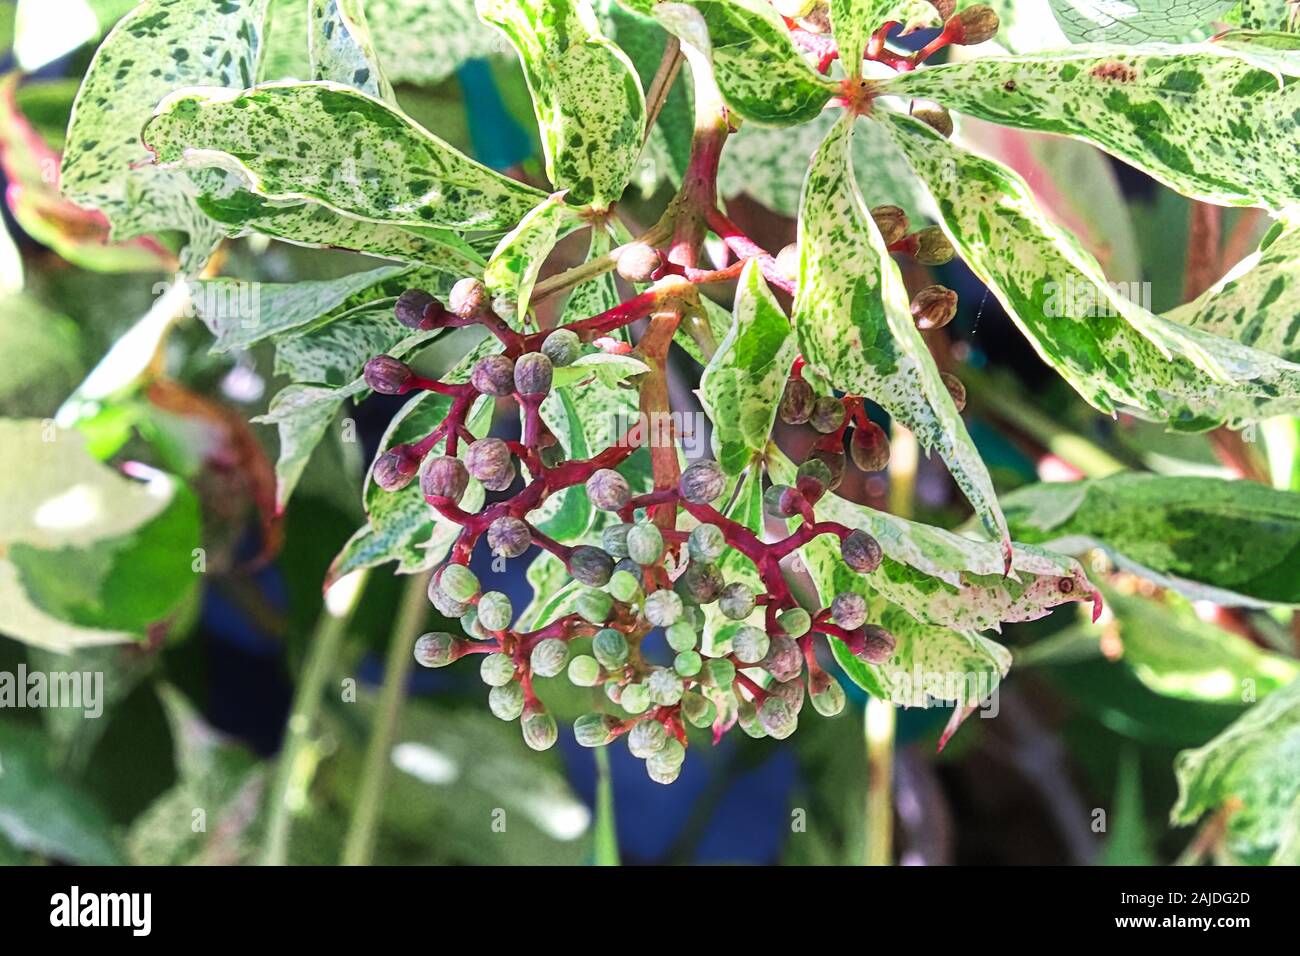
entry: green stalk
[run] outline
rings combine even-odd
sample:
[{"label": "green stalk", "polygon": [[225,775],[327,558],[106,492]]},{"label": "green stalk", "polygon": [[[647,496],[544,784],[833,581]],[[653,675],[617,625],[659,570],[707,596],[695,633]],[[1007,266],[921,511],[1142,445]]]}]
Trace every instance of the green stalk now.
[{"label": "green stalk", "polygon": [[612,783],[607,747],[599,747],[594,750],[597,771],[596,812],[594,839],[595,866],[617,866],[621,865],[617,835]]},{"label": "green stalk", "polygon": [[372,863],[391,752],[414,658],[413,649],[428,614],[427,590],[432,574],[431,570],[408,578],[392,631],[385,667],[385,674],[361,776],[360,788],[345,842],[342,858],[343,865],[364,866]]},{"label": "green stalk", "polygon": [[326,594],[325,605],[310,638],[308,652],[293,703],[276,769],[268,805],[269,815],[262,865],[283,865],[287,862],[292,816],[303,808],[315,765],[310,749],[325,685],[338,658],[342,642],[365,585],[366,572],[362,571],[347,576],[334,584]]}]

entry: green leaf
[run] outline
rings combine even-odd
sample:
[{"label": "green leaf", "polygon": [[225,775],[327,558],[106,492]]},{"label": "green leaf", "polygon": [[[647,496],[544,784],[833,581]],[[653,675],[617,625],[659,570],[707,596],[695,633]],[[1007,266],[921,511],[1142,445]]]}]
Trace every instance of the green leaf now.
[{"label": "green leaf", "polygon": [[396,103],[392,88],[378,61],[366,16],[364,0],[308,0],[309,31],[308,39],[313,79],[332,81],[351,86],[368,95],[392,104]]},{"label": "green leaf", "polygon": [[1300,494],[1272,489],[1258,483],[1203,477],[1124,474],[1090,481],[1031,485],[1004,496],[1003,505],[1014,536],[1056,550],[1077,552],[1100,547],[1118,566],[1192,598],[1230,605],[1300,604],[1300,580],[1294,572],[1300,557]]},{"label": "green leaf", "polygon": [[756,261],[750,261],[742,273],[735,300],[732,325],[705,370],[701,382],[700,398],[713,426],[712,443],[715,459],[728,475],[737,475],[767,446],[776,417],[778,405],[797,350],[787,318],[764,281]]},{"label": "green leaf", "polygon": [[962,150],[920,122],[892,112],[876,112],[936,200],[944,228],[964,261],[998,298],[1040,355],[1095,407],[1110,414],[1119,407],[1182,431],[1200,431],[1227,422],[1234,425],[1296,410],[1300,396],[1300,367],[1236,343],[1159,319],[1108,283],[1097,262],[1037,207],[1025,182],[1005,167]]},{"label": "green leaf", "polygon": [[895,0],[830,0],[829,12],[837,49],[848,80],[855,81],[861,77],[863,57],[872,34],[888,20],[897,19],[888,15],[899,5]]},{"label": "green leaf", "polygon": [[984,58],[902,74],[885,82],[881,92],[934,99],[953,109],[1003,125],[1071,136],[1091,142],[1185,195],[1218,204],[1280,208],[1300,200],[1300,174],[1294,164],[1276,161],[1293,143],[1293,114],[1300,105],[1300,85],[1281,83],[1272,63],[1218,43],[1183,46],[1091,47],[1028,56]]},{"label": "green leaf", "polygon": [[1300,228],[1285,218],[1273,226],[1262,240],[1259,249],[1236,265],[1227,275],[1196,299],[1167,313],[1167,319],[1213,335],[1229,338],[1293,362],[1300,361]]},{"label": "green leaf", "polygon": [[167,98],[145,126],[143,138],[162,166],[217,166],[236,172],[253,192],[269,200],[317,202],[341,214],[392,225],[462,229],[511,228],[545,197],[542,193],[492,171],[465,156],[398,111],[351,88],[329,83],[282,83],[241,90],[181,89]]},{"label": "green leaf", "polygon": [[596,379],[610,389],[631,377],[644,374],[650,370],[648,365],[633,356],[597,351],[582,356],[569,365],[554,369],[552,387],[570,389],[577,386],[577,392]]},{"label": "green leaf", "polygon": [[603,210],[622,195],[642,146],[646,107],[638,77],[627,55],[605,36],[589,0],[476,0],[480,17],[504,32],[520,56],[541,134],[548,176],[555,190],[568,190],[574,200]]},{"label": "green leaf", "polygon": [[494,309],[501,315],[510,316],[516,329],[527,325],[527,313],[532,290],[542,266],[558,240],[580,225],[582,220],[577,210],[565,204],[563,193],[557,193],[549,197],[525,215],[515,228],[501,239],[487,264],[484,274],[484,281],[492,297]]},{"label": "green leaf", "polygon": [[1250,864],[1267,863],[1289,830],[1294,806],[1300,795],[1300,680],[1265,697],[1217,737],[1198,749],[1182,751],[1175,764],[1180,796],[1171,813],[1171,823],[1185,825],[1195,822],[1201,815],[1231,802],[1237,805],[1227,818],[1226,849],[1238,861]]},{"label": "green leaf", "polygon": [[1221,20],[1224,12],[1233,5],[1233,0],[1127,0],[1123,3],[1115,3],[1104,0],[1050,0],[1052,9],[1062,29],[1071,42],[1078,43],[1105,41],[1119,43],[1142,43],[1147,41],[1184,39],[1208,26],[1212,21]]},{"label": "green leaf", "polygon": [[922,447],[939,453],[990,534],[1002,540],[1009,557],[1009,539],[989,476],[910,313],[902,277],[864,203],[853,176],[850,149],[854,118],[847,113],[819,148],[808,171],[799,223],[800,275],[794,307],[794,322],[802,355],[813,369],[847,392],[871,398],[914,433]]},{"label": "green leaf", "polygon": [[767,126],[789,126],[813,120],[838,89],[837,83],[819,76],[795,47],[783,20],[766,0],[693,0],[689,3],[658,4],[652,12],[666,28],[712,61],[718,86],[728,106],[743,119]]},{"label": "green leaf", "polygon": [[1242,0],[1237,6],[1224,15],[1224,21],[1238,24],[1246,29],[1270,31],[1294,31],[1296,26],[1294,6],[1286,0]]},{"label": "green leaf", "polygon": [[506,53],[508,48],[497,31],[481,22],[470,0],[367,0],[367,8],[380,61],[393,82],[431,86],[444,80],[466,61],[474,58]]},{"label": "green leaf", "polygon": [[550,553],[542,551],[530,564],[525,575],[533,591],[533,597],[528,606],[521,612],[517,624],[518,630],[530,630],[538,628],[575,608],[577,599],[585,586],[571,578],[563,561]]},{"label": "green leaf", "polygon": [[73,107],[61,174],[64,193],[78,204],[102,210],[112,222],[115,239],[177,229],[188,233],[196,256],[203,257],[220,236],[215,227],[195,206],[196,183],[185,171],[164,170],[149,163],[149,153],[140,140],[140,131],[157,103],[178,87],[197,86],[240,88],[251,84],[256,73],[267,0],[199,4],[185,0],[144,0],[113,29],[95,54]]}]

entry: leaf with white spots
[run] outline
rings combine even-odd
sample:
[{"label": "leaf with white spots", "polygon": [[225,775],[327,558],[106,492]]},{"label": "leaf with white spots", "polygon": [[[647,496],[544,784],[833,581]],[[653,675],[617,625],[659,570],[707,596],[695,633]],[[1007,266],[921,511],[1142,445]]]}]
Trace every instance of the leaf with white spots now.
[{"label": "leaf with white spots", "polygon": [[[899,5],[895,0],[830,0],[829,11],[835,40],[842,64],[849,79],[856,80],[861,77],[863,57],[872,34],[888,20],[897,19],[888,15]],[[936,17],[938,11],[927,2]]]},{"label": "leaf with white spots", "polygon": [[1053,12],[1067,38],[1074,43],[1100,42],[1135,43],[1164,40],[1177,41],[1197,34],[1206,35],[1211,22],[1218,20],[1234,4],[1232,0],[1079,0],[1050,0]]},{"label": "leaf with white spots", "polygon": [[989,533],[1009,547],[1009,540],[988,472],[974,445],[912,317],[902,277],[866,207],[854,179],[851,158],[852,116],[847,114],[832,129],[814,157],[805,185],[799,224],[800,275],[794,307],[794,324],[803,358],[838,389],[874,400],[915,434],[922,447],[939,453]]},{"label": "leaf with white spots", "polygon": [[513,230],[501,239],[487,264],[484,274],[484,282],[491,296],[494,309],[501,315],[509,317],[517,329],[527,324],[527,313],[533,287],[543,264],[557,242],[582,224],[582,219],[577,209],[564,203],[564,193],[556,193],[528,212]]},{"label": "leaf with white spots", "polygon": [[[1039,354],[1094,406],[1108,414],[1120,408],[1181,431],[1200,431],[1224,423],[1238,424],[1300,410],[1300,368],[1270,355],[1160,319],[1110,287],[1095,260],[1039,209],[1024,181],[1000,164],[973,155],[944,139],[923,123],[888,110],[877,113],[934,197],[946,231],[964,261],[996,296]],[[1222,371],[1223,377],[1211,376],[1202,369],[1208,365]],[[1152,342],[1158,336],[1165,351]]]},{"label": "leaf with white spots", "polygon": [[574,200],[603,210],[622,195],[641,149],[646,116],[644,96],[635,69],[625,53],[605,36],[589,0],[476,0],[480,18],[503,31],[518,52],[530,90],[540,131],[549,179],[556,190],[568,190]]},{"label": "leaf with white spots", "polygon": [[308,39],[312,73],[311,79],[333,81],[351,86],[366,94],[390,103],[396,103],[391,85],[381,68],[376,55],[363,0],[309,0],[309,22]]},{"label": "leaf with white spots", "polygon": [[398,110],[348,87],[323,82],[270,84],[243,90],[183,89],[166,98],[144,128],[143,138],[162,166],[215,166],[237,173],[251,191],[271,201],[314,201],[344,215],[398,226],[467,229],[511,228],[546,196],[540,192],[483,167],[428,132]]}]

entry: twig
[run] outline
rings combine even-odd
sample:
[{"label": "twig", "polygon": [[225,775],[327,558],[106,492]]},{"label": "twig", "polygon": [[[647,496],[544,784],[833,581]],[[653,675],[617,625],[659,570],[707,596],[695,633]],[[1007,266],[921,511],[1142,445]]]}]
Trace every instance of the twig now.
[{"label": "twig", "polygon": [[670,36],[657,71],[652,80],[646,99],[647,112],[642,147],[647,142],[670,93],[674,82],[684,59],[679,40],[676,36]]}]

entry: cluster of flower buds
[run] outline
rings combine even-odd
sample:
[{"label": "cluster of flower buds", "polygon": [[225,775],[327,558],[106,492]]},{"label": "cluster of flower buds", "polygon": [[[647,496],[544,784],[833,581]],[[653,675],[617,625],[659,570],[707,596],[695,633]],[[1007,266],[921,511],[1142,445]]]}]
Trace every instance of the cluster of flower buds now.
[{"label": "cluster of flower buds", "polygon": [[[554,745],[559,729],[535,692],[534,679],[564,676],[576,686],[597,689],[601,709],[580,718],[573,727],[579,744],[598,747],[622,736],[656,782],[672,782],[684,764],[688,726],[712,729],[715,740],[736,723],[750,736],[789,737],[807,698],[819,713],[833,716],[845,707],[845,691],[817,662],[815,636],[834,637],[864,660],[880,664],[893,653],[894,637],[868,620],[868,601],[856,591],[836,595],[827,608],[811,614],[794,600],[780,564],[819,535],[833,535],[847,567],[866,575],[882,562],[881,546],[868,533],[816,518],[814,505],[837,484],[845,454],[818,453],[800,466],[793,485],[772,484],[763,495],[766,516],[799,524],[779,541],[769,541],[721,512],[732,482],[708,459],[687,466],[675,484],[638,495],[619,468],[644,439],[638,426],[610,447],[587,459],[565,460],[537,411],[552,386],[553,370],[574,362],[591,340],[640,316],[635,299],[607,313],[546,332],[526,334],[506,329],[473,285],[459,284],[446,307],[421,291],[406,292],[397,302],[398,321],[416,328],[474,317],[500,337],[504,351],[477,361],[461,385],[423,379],[393,357],[378,356],[366,365],[366,381],[377,391],[396,394],[425,388],[451,397],[447,416],[424,440],[391,448],[376,461],[373,474],[378,486],[395,491],[419,479],[421,493],[440,517],[461,527],[449,557],[430,579],[429,599],[442,615],[459,620],[464,635],[439,632],[422,635],[414,651],[421,665],[437,667],[477,654],[493,715],[520,723],[525,743],[538,750]],[[581,588],[552,620],[520,623],[506,594],[484,588],[468,564],[481,538],[496,557],[519,558],[535,545],[558,558]],[[572,487],[605,516],[590,543],[567,545],[550,539],[529,518],[553,495]],[[782,416],[842,437],[860,402],[818,397],[796,376],[782,401]],[[482,396],[513,397],[524,413],[520,441],[473,437],[464,424],[472,403]],[[885,434],[859,414],[858,430],[873,437],[854,452],[855,461],[882,468],[888,452]],[[471,513],[460,506],[472,481],[499,493],[514,488],[522,470],[526,477],[520,489]],[[671,652],[660,661],[645,646],[651,634],[662,633]]]}]

